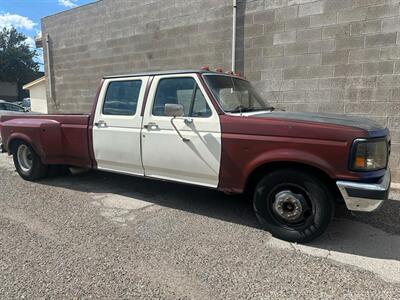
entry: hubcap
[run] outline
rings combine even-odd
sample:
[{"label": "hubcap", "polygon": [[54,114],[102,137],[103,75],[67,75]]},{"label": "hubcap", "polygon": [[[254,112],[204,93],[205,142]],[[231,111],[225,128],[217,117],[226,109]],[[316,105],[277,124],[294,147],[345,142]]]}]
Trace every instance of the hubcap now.
[{"label": "hubcap", "polygon": [[20,168],[25,172],[29,172],[32,168],[33,164],[33,160],[32,153],[28,146],[24,145],[20,145],[17,152],[17,157]]},{"label": "hubcap", "polygon": [[290,223],[295,222],[301,219],[303,215],[304,209],[304,205],[306,202],[304,198],[301,194],[296,194],[288,190],[284,190],[286,191],[282,191],[275,195],[275,200],[273,204],[273,209],[276,215],[285,221]]}]

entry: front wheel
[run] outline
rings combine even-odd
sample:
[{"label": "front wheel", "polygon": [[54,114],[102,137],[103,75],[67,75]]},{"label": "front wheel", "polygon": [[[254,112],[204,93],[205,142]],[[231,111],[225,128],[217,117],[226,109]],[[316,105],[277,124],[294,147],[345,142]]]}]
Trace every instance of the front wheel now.
[{"label": "front wheel", "polygon": [[17,171],[22,178],[29,181],[33,181],[38,180],[43,178],[47,175],[48,167],[42,163],[40,158],[35,152],[30,145],[21,141],[16,143],[12,149],[14,164]]},{"label": "front wheel", "polygon": [[253,202],[255,211],[258,219],[264,229],[270,232],[275,237],[291,242],[296,242],[303,243],[312,241],[323,233],[331,222],[334,212],[334,200],[330,191],[323,182],[313,175],[299,170],[291,169],[283,169],[269,173],[262,178],[258,184],[255,190]]}]

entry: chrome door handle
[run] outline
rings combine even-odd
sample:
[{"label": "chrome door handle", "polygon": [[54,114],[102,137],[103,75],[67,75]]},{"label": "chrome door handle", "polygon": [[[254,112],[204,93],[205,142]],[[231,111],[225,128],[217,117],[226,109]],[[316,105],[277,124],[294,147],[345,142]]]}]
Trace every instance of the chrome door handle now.
[{"label": "chrome door handle", "polygon": [[104,120],[100,120],[94,124],[96,127],[101,128],[107,128],[107,124]]},{"label": "chrome door handle", "polygon": [[144,125],[144,128],[150,130],[155,130],[159,128],[159,127],[156,123],[152,122],[151,122],[146,125]]},{"label": "chrome door handle", "polygon": [[184,123],[187,125],[193,124],[194,120],[191,118],[184,118]]}]

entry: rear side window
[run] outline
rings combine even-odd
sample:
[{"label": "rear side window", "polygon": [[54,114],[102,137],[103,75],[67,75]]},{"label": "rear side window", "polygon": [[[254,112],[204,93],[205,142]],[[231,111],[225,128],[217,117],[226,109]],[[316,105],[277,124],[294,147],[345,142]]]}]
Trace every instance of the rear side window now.
[{"label": "rear side window", "polygon": [[160,80],[156,94],[152,112],[154,116],[165,116],[165,104],[179,104],[183,106],[184,110],[184,117],[207,117],[211,116],[211,111],[202,92],[194,79],[190,77],[191,78],[169,78]]},{"label": "rear side window", "polygon": [[136,113],[142,82],[141,80],[131,80],[129,81],[119,81],[111,82],[108,86],[103,106],[103,114],[106,115],[132,116]]}]

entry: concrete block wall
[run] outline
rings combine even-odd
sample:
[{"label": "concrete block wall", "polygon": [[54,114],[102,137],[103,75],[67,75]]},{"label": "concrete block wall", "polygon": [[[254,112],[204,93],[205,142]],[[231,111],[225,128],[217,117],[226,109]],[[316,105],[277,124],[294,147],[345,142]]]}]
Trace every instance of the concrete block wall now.
[{"label": "concrete block wall", "polygon": [[[398,0],[239,0],[237,59],[237,67],[251,80],[270,103],[288,110],[326,112],[365,116],[376,120],[391,129],[393,152],[391,162],[394,179],[400,182],[400,7]],[[204,65],[229,69],[231,62],[232,0],[103,0],[96,3],[42,19],[42,30],[44,34],[50,33],[55,104],[49,101],[49,112],[89,112],[97,85],[103,75],[128,73],[146,70],[197,68]]]},{"label": "concrete block wall", "polygon": [[[228,68],[231,64],[232,13],[231,0],[110,0],[105,0],[42,19],[42,33],[50,35],[51,63],[55,101],[49,103],[49,111],[78,112],[89,112],[97,86],[104,75],[126,74],[140,71],[197,68],[206,65]],[[45,60],[47,64],[47,54]]]}]

